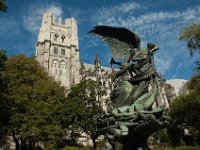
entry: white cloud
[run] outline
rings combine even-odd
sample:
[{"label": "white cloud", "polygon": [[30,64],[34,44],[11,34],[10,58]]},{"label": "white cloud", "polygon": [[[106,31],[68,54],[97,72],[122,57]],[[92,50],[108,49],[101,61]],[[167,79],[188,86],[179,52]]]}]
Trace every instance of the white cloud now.
[{"label": "white cloud", "polygon": [[1,17],[0,20],[1,24],[0,22],[0,33],[1,37],[5,39],[6,38],[13,38],[17,35],[19,35],[20,31],[20,29],[18,25],[16,20],[14,18],[10,17]]},{"label": "white cloud", "polygon": [[58,5],[53,3],[49,4],[49,3],[45,5],[43,5],[40,3],[35,3],[31,4],[26,10],[23,10],[23,25],[25,28],[27,30],[33,33],[37,33],[37,30],[38,32],[40,25],[41,27],[41,21],[43,13],[48,11],[49,12],[53,13],[56,16],[62,16],[63,12],[62,7]]},{"label": "white cloud", "polygon": [[62,8],[59,6],[53,5],[52,5],[48,6],[49,7],[45,10],[49,12],[50,12],[56,16],[58,17],[62,16],[63,12]]},{"label": "white cloud", "polygon": [[121,5],[113,7],[115,8],[113,9],[116,9],[120,12],[126,13],[130,11],[132,11],[141,7],[140,6],[138,3],[134,2],[129,2],[127,3],[122,3]]},{"label": "white cloud", "polygon": [[[118,6],[100,8],[99,10],[92,20],[94,21],[94,24],[101,24],[115,26],[120,26],[125,27],[139,34],[142,41],[142,45],[146,45],[147,42],[154,42],[159,45],[160,45],[160,49],[157,53],[155,59],[155,63],[159,70],[163,75],[171,70],[179,69],[182,67],[191,67],[192,59],[188,60],[188,53],[186,47],[183,43],[178,40],[179,34],[185,27],[193,23],[200,23],[200,6],[197,5],[193,7],[189,7],[185,10],[165,11],[155,11],[149,10],[148,12],[148,7],[139,4],[132,1],[133,6],[132,9],[127,8],[127,12],[124,6],[131,6],[131,2],[129,3],[125,3]],[[138,12],[137,8],[140,8],[140,15],[134,15]],[[145,13],[141,13],[145,8]],[[180,58],[182,62],[177,62]],[[124,9],[124,11],[120,10]]]},{"label": "white cloud", "polygon": [[[160,46],[160,50],[156,53],[155,60],[156,65],[160,71],[163,75],[170,70],[175,69],[179,69],[182,67],[191,67],[187,64],[192,64],[192,60],[188,60],[188,57],[184,55],[188,53],[185,47],[182,42],[178,41],[179,34],[184,28],[192,23],[200,23],[200,6],[189,7],[184,10],[178,10],[178,8],[173,11],[164,11],[162,8],[162,11],[155,10],[149,9],[148,11],[148,6],[144,3],[139,3],[131,1],[132,2],[121,3],[120,5],[116,5],[108,7],[102,7],[98,9],[80,10],[76,8],[68,6],[64,8],[67,13],[68,17],[74,16],[78,20],[78,24],[100,24],[125,27],[139,34],[141,38],[143,48],[147,42],[154,42]],[[55,16],[63,16],[63,10],[61,6],[54,3],[43,5],[39,3],[35,3],[30,5],[27,9],[23,11],[23,24],[25,28],[29,31],[36,34],[41,24],[41,19],[43,12],[48,10],[55,14]],[[83,45],[85,49],[92,46],[96,46],[97,42],[87,40],[87,44]],[[185,58],[181,59],[182,63],[178,63],[177,60],[179,58]],[[86,38],[87,37],[79,37],[79,41]],[[185,62],[190,61],[190,63]]]},{"label": "white cloud", "polygon": [[167,73],[165,72],[170,69],[173,61],[173,58],[171,57],[166,56],[162,57],[155,56],[154,60],[155,60],[156,63],[157,61],[156,66],[156,67],[159,73],[163,74]]},{"label": "white cloud", "polygon": [[120,25],[124,19],[122,19],[121,16],[122,16],[124,17],[122,18],[127,18],[125,17],[123,15],[131,12],[135,10],[140,8],[141,7],[139,3],[133,2],[125,2],[127,3],[123,3],[119,5],[117,5],[110,7],[102,7],[97,10],[96,14],[92,14],[93,16],[92,20],[95,22],[97,22],[99,24],[115,25]]}]

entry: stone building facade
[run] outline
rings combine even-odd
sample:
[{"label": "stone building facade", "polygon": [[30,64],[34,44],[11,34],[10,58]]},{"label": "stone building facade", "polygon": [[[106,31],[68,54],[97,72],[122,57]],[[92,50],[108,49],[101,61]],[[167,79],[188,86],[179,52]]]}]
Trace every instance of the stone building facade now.
[{"label": "stone building facade", "polygon": [[38,39],[35,56],[36,60],[45,68],[49,75],[55,78],[55,80],[60,82],[62,86],[63,86],[67,89],[70,89],[72,85],[76,84],[80,82],[80,70],[81,66],[79,54],[77,27],[77,21],[73,18],[68,18],[64,20],[64,24],[63,25],[62,20],[60,17],[56,23],[56,18],[50,13],[44,13],[41,27],[39,31]]},{"label": "stone building facade", "polygon": [[62,23],[62,19],[60,17],[57,22],[55,16],[49,12],[43,14],[43,17],[41,27],[39,31],[38,39],[37,44],[35,55],[36,60],[44,67],[50,76],[54,77],[55,80],[60,82],[62,86],[69,90],[72,86],[78,83],[83,79],[101,80],[107,89],[108,93],[109,93],[111,85],[111,81],[110,76],[112,69],[108,67],[102,67],[97,53],[95,59],[94,64],[85,64],[80,61],[80,57],[78,41],[78,36],[77,21],[73,18],[68,18],[64,20],[64,23]]}]

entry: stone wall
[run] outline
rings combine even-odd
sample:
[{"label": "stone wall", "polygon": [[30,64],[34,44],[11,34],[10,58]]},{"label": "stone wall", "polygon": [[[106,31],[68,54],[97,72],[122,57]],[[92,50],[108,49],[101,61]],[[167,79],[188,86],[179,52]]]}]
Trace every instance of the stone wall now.
[{"label": "stone wall", "polygon": [[49,75],[55,78],[55,80],[60,82],[62,86],[63,86],[67,89],[70,89],[72,85],[76,84],[80,82],[80,64],[79,53],[78,40],[77,21],[73,18],[69,18],[65,19],[65,23],[63,24],[61,18],[58,18],[58,22],[55,21],[56,19],[54,15],[50,13],[46,12],[48,13],[44,13],[42,22],[41,27],[39,31],[38,39],[35,56],[36,60],[45,68]]}]

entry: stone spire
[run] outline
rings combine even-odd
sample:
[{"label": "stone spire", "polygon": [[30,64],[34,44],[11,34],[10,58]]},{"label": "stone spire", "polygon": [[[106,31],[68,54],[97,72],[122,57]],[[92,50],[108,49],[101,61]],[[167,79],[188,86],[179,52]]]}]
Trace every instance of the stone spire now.
[{"label": "stone spire", "polygon": [[96,69],[99,69],[101,67],[101,63],[99,59],[98,53],[96,51],[96,57],[94,63]]}]

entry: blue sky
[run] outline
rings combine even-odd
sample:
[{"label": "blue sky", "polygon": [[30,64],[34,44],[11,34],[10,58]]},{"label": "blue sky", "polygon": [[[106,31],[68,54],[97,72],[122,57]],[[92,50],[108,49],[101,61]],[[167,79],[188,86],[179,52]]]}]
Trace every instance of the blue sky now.
[{"label": "blue sky", "polygon": [[78,22],[79,46],[81,59],[86,63],[93,63],[97,51],[103,66],[109,66],[109,61],[112,56],[109,47],[95,36],[88,35],[87,32],[97,25],[108,25],[127,28],[141,36],[142,46],[144,48],[148,42],[152,42],[160,46],[160,50],[155,53],[155,62],[157,69],[165,79],[179,78],[184,79],[189,79],[194,72],[193,71],[195,61],[199,60],[200,56],[197,52],[193,57],[189,56],[189,53],[186,47],[186,42],[180,41],[178,40],[179,34],[185,27],[187,27],[193,23],[200,23],[200,0],[97,0],[39,0],[7,0],[8,8],[7,13],[0,13],[0,48],[6,49],[9,56],[22,53],[28,56],[34,56],[38,33],[41,23],[42,13],[48,10],[52,12],[57,16],[62,16],[63,20],[67,17],[74,17]]}]

